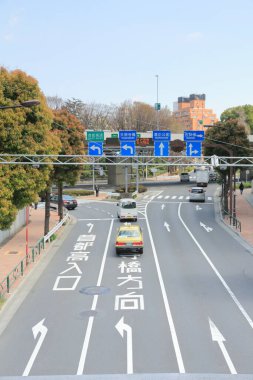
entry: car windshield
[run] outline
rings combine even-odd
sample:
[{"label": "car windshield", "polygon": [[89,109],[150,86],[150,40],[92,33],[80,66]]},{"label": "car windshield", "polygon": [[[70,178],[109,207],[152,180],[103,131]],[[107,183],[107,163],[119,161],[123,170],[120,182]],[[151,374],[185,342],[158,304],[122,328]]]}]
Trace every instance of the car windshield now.
[{"label": "car windshield", "polygon": [[119,232],[119,236],[122,237],[139,237],[140,235],[139,231],[137,230],[120,230]]},{"label": "car windshield", "polygon": [[204,192],[203,189],[192,189],[191,192],[194,193],[199,194]]},{"label": "car windshield", "polygon": [[136,208],[136,202],[130,201],[126,201],[121,203],[121,207],[125,209],[132,209]]}]

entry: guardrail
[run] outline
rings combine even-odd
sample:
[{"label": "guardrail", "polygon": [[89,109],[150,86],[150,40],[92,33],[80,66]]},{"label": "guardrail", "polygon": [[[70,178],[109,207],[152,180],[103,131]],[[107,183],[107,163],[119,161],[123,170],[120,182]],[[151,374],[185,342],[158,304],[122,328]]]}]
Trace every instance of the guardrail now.
[{"label": "guardrail", "polygon": [[241,232],[241,222],[235,217],[228,212],[224,210],[223,211],[223,218],[224,216],[227,217],[229,220],[229,224],[237,229]]},{"label": "guardrail", "polygon": [[69,215],[67,212],[66,214],[62,220],[52,229],[51,229],[47,235],[45,235],[43,239],[44,239],[44,243],[46,243],[55,232],[66,222],[69,217]]},{"label": "guardrail", "polygon": [[46,242],[50,241],[50,237],[65,223],[69,217],[68,212],[63,219],[46,235],[40,239],[38,241],[32,249],[16,266],[2,281],[0,284],[0,300],[6,293],[10,293],[10,289],[13,284],[18,278],[23,276],[26,269],[30,263],[35,263],[36,259],[42,252],[45,248]]}]

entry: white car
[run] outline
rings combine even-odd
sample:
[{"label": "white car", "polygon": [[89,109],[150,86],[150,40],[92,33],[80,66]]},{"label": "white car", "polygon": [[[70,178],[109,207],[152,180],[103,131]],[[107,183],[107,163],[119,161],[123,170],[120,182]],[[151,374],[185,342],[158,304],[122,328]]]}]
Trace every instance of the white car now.
[{"label": "white car", "polygon": [[189,190],[190,194],[189,201],[194,201],[205,202],[205,190],[201,187],[193,187]]}]

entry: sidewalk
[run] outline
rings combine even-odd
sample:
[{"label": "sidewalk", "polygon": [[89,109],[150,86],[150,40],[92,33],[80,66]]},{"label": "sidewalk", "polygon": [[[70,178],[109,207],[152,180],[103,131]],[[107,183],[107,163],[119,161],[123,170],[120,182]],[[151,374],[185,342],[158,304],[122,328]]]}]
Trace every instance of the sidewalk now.
[{"label": "sidewalk", "polygon": [[[30,211],[29,222],[28,227],[24,226],[12,237],[0,245],[0,295],[1,293],[1,284],[4,279],[20,264],[20,262],[26,258],[26,233],[28,230],[28,239],[29,255],[31,255],[32,249],[36,244],[44,235],[44,227],[45,207],[35,209],[30,207]],[[59,217],[56,211],[51,210],[50,223],[50,231],[59,221]],[[94,195],[79,198],[90,200],[102,200],[107,198],[107,193],[100,192],[98,198]],[[29,265],[28,268],[33,266]],[[20,271],[20,267],[17,271]]]},{"label": "sidewalk", "polygon": [[253,194],[250,189],[244,189],[243,194],[241,195],[239,190],[236,190],[236,216],[239,220],[241,223],[241,231],[240,236],[245,240],[251,245],[253,246]]}]

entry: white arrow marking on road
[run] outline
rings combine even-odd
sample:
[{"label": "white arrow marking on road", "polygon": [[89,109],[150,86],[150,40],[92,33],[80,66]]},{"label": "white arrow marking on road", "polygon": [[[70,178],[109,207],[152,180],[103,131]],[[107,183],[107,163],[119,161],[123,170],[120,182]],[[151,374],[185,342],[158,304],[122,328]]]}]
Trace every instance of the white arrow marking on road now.
[{"label": "white arrow marking on road", "polygon": [[198,205],[196,205],[196,210],[202,210],[202,208]]},{"label": "white arrow marking on road", "polygon": [[226,341],[226,340],[216,326],[213,321],[209,318],[209,323],[211,332],[212,340],[217,342],[221,350],[229,369],[232,375],[233,374],[237,374],[237,372],[230,358],[225,346],[223,342]]},{"label": "white arrow marking on road", "polygon": [[164,226],[165,226],[168,232],[170,232],[170,227],[168,223],[166,222],[164,222]]},{"label": "white arrow marking on road", "polygon": [[133,150],[134,151],[132,146],[128,146],[126,143],[124,146],[121,147],[125,150],[129,150],[128,149],[130,150],[130,154],[133,154]]},{"label": "white arrow marking on road", "polygon": [[123,339],[124,337],[124,331],[126,331],[127,343],[127,373],[129,374],[133,374],[133,361],[132,342],[132,328],[128,325],[124,323],[124,318],[123,316],[115,326],[118,331],[122,337]]},{"label": "white arrow marking on road", "polygon": [[101,148],[99,146],[93,145],[89,148],[94,151],[97,150],[99,155],[100,153],[101,155]]},{"label": "white arrow marking on road", "polygon": [[78,265],[76,264],[78,263],[69,263],[67,264],[72,266],[62,272],[59,273],[62,274],[63,274],[75,268],[79,274],[82,274],[82,272]]},{"label": "white arrow marking on road", "polygon": [[48,330],[46,326],[43,325],[45,319],[44,319],[39,322],[39,323],[34,326],[33,326],[32,330],[34,338],[35,340],[39,333],[41,334],[36,345],[32,354],[23,373],[23,376],[28,376],[35,360],[37,355],[44,340]]},{"label": "white arrow marking on road", "polygon": [[89,234],[92,230],[94,225],[92,223],[88,223],[87,225],[89,228],[88,232]]},{"label": "white arrow marking on road", "polygon": [[204,223],[200,222],[200,226],[204,228],[207,232],[211,232],[213,229],[213,228],[206,226]]},{"label": "white arrow marking on road", "polygon": [[162,211],[165,207],[165,205],[163,203],[161,206]]},{"label": "white arrow marking on road", "polygon": [[163,155],[164,144],[161,142],[159,146],[160,150],[160,155]]}]

